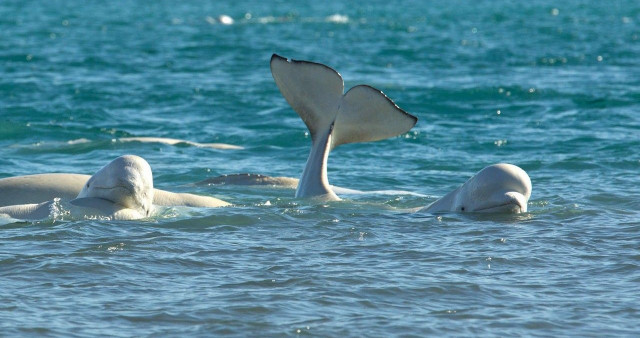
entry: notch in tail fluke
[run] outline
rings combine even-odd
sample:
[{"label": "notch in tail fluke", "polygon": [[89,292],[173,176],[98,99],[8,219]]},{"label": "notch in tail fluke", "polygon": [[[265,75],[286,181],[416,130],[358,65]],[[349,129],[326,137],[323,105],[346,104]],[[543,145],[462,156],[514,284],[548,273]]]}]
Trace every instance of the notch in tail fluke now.
[{"label": "notch in tail fluke", "polygon": [[366,85],[359,85],[352,88],[344,95],[344,85],[341,75],[333,69],[325,65],[313,62],[292,60],[273,54],[270,64],[273,77],[283,96],[305,123],[311,134],[312,140],[312,148],[296,192],[296,197],[319,197],[330,200],[339,199],[329,186],[326,171],[326,164],[329,153],[333,148],[345,143],[376,141],[399,135],[408,131],[416,124],[417,118],[401,109],[381,91]]}]

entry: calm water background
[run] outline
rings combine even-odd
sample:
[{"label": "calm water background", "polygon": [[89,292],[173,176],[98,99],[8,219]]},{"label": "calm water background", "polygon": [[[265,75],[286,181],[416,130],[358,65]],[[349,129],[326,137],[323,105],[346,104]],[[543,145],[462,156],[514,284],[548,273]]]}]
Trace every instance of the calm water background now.
[{"label": "calm water background", "polygon": [[[91,173],[121,154],[138,154],[151,162],[157,187],[216,196],[236,204],[226,209],[172,209],[149,221],[120,222],[52,219],[40,223],[6,223],[0,230],[0,328],[3,334],[85,336],[197,335],[278,336],[521,335],[525,336],[584,335],[636,336],[640,331],[640,5],[638,1],[444,1],[290,2],[238,1],[176,2],[120,1],[98,2],[4,0],[0,10],[0,177],[47,172]],[[407,135],[375,143],[344,145],[330,154],[329,177],[332,184],[365,191],[402,190],[422,195],[369,193],[344,197],[344,201],[320,205],[293,198],[293,190],[228,186],[195,187],[189,184],[216,175],[244,172],[299,177],[311,143],[302,122],[282,98],[271,77],[268,64],[271,53],[329,64],[344,76],[347,88],[364,82],[382,90],[400,106],[420,119]],[[511,162],[528,171],[534,187],[528,213],[521,215],[412,214],[405,209],[425,205],[459,185],[481,168],[496,162]],[[125,136],[154,136],[242,145],[244,150],[215,150],[191,146],[113,142]],[[234,18],[232,26],[214,22],[221,13]]]}]

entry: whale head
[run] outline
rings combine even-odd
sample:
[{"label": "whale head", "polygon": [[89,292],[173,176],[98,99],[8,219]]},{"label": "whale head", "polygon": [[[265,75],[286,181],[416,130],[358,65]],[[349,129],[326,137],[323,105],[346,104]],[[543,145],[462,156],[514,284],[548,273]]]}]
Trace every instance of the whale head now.
[{"label": "whale head", "polygon": [[501,163],[489,166],[483,169],[467,181],[459,190],[454,200],[453,207],[454,211],[463,212],[503,212],[518,213],[527,211],[527,202],[530,197],[532,188],[530,179],[526,172],[520,168],[514,165]]},{"label": "whale head", "polygon": [[527,204],[531,194],[532,187],[530,178],[525,171],[514,165],[501,163],[489,166],[481,170],[460,187],[423,209],[427,212],[452,212],[519,213],[527,211]]},{"label": "whale head", "polygon": [[77,198],[86,198],[90,197],[103,199],[125,208],[140,210],[146,215],[150,215],[154,194],[152,171],[147,161],[140,157],[133,155],[125,155],[115,159],[99,170],[89,179],[80,192]]}]

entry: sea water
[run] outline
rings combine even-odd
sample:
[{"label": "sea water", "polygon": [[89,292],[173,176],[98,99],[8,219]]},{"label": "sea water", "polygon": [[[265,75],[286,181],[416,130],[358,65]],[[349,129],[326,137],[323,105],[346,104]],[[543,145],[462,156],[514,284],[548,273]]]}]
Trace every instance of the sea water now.
[{"label": "sea water", "polygon": [[[136,153],[151,163],[157,188],[215,196],[233,203],[232,207],[216,209],[169,208],[151,219],[138,221],[75,220],[56,215],[40,222],[4,221],[0,229],[0,327],[2,335],[93,336],[473,336],[637,336],[640,332],[640,5],[638,1],[348,1],[107,1],[100,2],[3,0],[0,9],[0,178],[54,171],[91,174],[117,156]],[[409,133],[379,142],[343,145],[332,152],[328,164],[330,183],[366,193],[342,195],[343,201],[324,203],[295,199],[293,189],[223,185],[196,186],[192,183],[223,174],[250,173],[299,178],[312,142],[304,124],[281,96],[269,72],[271,54],[323,63],[342,73],[346,88],[365,83],[379,89],[420,120]],[[534,188],[526,213],[517,215],[425,214],[410,212],[455,189],[481,168],[501,161],[518,165],[529,173]],[[117,141],[124,137],[169,137],[204,143],[220,142],[244,147],[236,151],[193,146]]]}]

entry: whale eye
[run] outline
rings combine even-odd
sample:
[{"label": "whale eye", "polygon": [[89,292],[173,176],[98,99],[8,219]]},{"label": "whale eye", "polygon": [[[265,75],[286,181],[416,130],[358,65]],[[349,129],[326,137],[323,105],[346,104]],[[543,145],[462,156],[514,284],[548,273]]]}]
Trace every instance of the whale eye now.
[{"label": "whale eye", "polygon": [[465,207],[463,206],[462,205],[460,209],[463,213],[465,211]]}]

